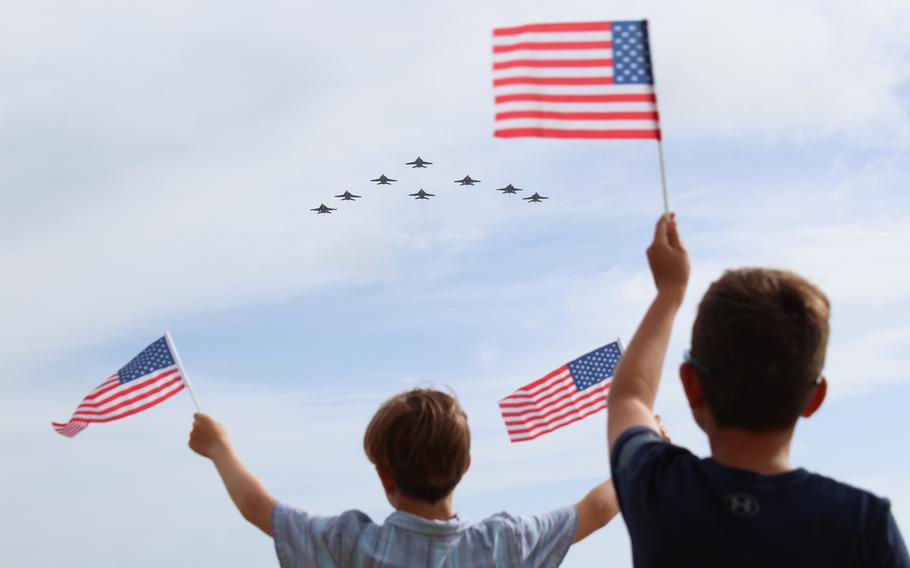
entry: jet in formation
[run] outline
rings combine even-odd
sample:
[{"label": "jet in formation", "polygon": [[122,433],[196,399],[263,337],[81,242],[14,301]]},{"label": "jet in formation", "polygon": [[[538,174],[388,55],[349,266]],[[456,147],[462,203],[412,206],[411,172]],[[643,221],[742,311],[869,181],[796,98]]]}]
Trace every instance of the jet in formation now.
[{"label": "jet in formation", "polygon": [[514,187],[512,184],[508,184],[508,185],[502,188],[498,188],[497,191],[501,191],[505,194],[514,194],[519,191],[523,191],[523,189]]},{"label": "jet in formation", "polygon": [[332,208],[328,207],[324,204],[322,204],[318,207],[310,210],[313,211],[317,213],[318,214],[330,214],[331,212],[336,210],[336,208]]},{"label": "jet in formation", "polygon": [[434,194],[429,193],[425,192],[422,188],[416,193],[410,194],[408,195],[416,198],[414,199],[429,199],[429,197],[432,197],[436,195]]},{"label": "jet in formation", "polygon": [[480,182],[482,180],[477,180],[473,179],[468,175],[460,180],[454,180],[454,183],[458,183],[462,186],[471,186],[475,184]]},{"label": "jet in formation", "polygon": [[337,195],[334,196],[337,198],[341,198],[341,200],[344,200],[353,201],[361,197],[361,196],[353,194],[346,190],[343,194]]},{"label": "jet in formation", "polygon": [[522,199],[529,201],[530,202],[540,202],[543,200],[548,199],[548,197],[542,196],[539,193],[535,192],[534,194],[528,197]]},{"label": "jet in formation", "polygon": [[369,180],[372,182],[377,182],[377,185],[391,185],[391,183],[397,181],[396,179],[389,178],[383,174],[377,178]]},{"label": "jet in formation", "polygon": [[433,163],[422,159],[419,155],[413,162],[408,162],[404,165],[410,165],[414,168],[426,168],[427,165],[431,165]]}]

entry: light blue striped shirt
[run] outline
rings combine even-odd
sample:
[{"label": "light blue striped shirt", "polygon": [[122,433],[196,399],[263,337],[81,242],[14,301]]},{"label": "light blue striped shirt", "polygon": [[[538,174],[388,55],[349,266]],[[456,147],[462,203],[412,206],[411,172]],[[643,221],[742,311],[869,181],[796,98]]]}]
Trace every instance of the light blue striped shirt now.
[{"label": "light blue striped shirt", "polygon": [[578,513],[574,506],[565,507],[540,516],[521,517],[501,512],[472,525],[457,518],[446,521],[429,520],[400,511],[391,514],[382,525],[377,525],[365,514],[354,509],[335,516],[312,516],[301,510],[279,503],[272,512],[272,527],[277,554],[282,568],[348,568],[411,567],[444,568],[454,567],[489,568],[518,567],[522,568],[559,566],[573,540],[578,522]]}]

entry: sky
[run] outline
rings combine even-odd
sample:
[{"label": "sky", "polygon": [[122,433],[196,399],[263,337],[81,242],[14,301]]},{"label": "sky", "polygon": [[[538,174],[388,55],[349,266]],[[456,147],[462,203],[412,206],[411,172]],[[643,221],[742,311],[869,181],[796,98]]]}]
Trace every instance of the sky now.
[{"label": "sky", "polygon": [[[509,444],[496,402],[514,390],[603,343],[630,338],[654,291],[643,254],[662,206],[656,147],[651,141],[500,140],[492,138],[491,28],[535,22],[649,18],[670,200],[693,261],[690,289],[675,327],[656,408],[676,442],[706,456],[707,444],[688,413],[676,373],[699,298],[725,268],[767,265],[799,271],[824,289],[833,303],[828,363],[829,397],[821,411],[796,429],[793,463],[889,497],[902,532],[910,533],[910,440],[903,420],[910,397],[910,196],[910,49],[904,28],[910,9],[906,1],[847,1],[629,2],[363,2],[37,0],[5,5],[0,28],[0,302],[0,547],[11,566],[275,566],[272,543],[235,513],[211,464],[186,448],[194,406],[183,394],[153,409],[66,440],[49,423],[66,419],[85,394],[161,334],[171,330],[202,409],[226,424],[239,453],[279,499],[321,515],[359,507],[379,522],[392,512],[361,446],[363,429],[382,400],[414,385],[454,389],[468,413],[473,436],[472,466],[455,494],[455,508],[469,520],[503,510],[530,515],[575,502],[608,475],[603,413],[525,444]],[[620,518],[570,550],[564,566],[631,566],[627,533]],[[347,189],[365,197],[326,216],[308,211]],[[510,183],[551,197],[534,205],[492,190]],[[401,181],[388,190],[367,182],[382,172]],[[435,164],[419,172],[403,165],[419,155]],[[428,202],[406,198],[420,186],[438,195]],[[483,181],[471,189],[451,184],[466,173]]]}]

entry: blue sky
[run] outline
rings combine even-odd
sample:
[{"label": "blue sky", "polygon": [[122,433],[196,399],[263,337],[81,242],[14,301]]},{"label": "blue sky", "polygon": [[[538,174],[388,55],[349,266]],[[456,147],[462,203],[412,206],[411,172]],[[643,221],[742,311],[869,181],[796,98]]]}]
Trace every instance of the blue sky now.
[{"label": "blue sky", "polygon": [[[823,286],[834,304],[828,366],[830,398],[818,416],[799,426],[793,462],[890,497],[902,531],[910,532],[910,462],[902,416],[910,399],[910,272],[906,247],[910,239],[910,53],[903,28],[910,15],[906,2],[785,2],[563,2],[547,7],[518,2],[347,4],[324,2],[55,2],[43,0],[7,7],[0,29],[0,179],[0,261],[5,268],[0,291],[0,444],[3,449],[0,544],[13,565],[133,566],[274,565],[271,544],[234,513],[212,466],[185,448],[193,405],[185,395],[121,423],[92,427],[72,441],[55,435],[48,422],[66,418],[83,395],[168,328],[174,336],[203,408],[228,425],[240,453],[279,498],[321,514],[359,507],[380,521],[390,511],[361,448],[362,430],[380,401],[412,385],[451,386],[467,408],[474,435],[473,466],[456,494],[456,508],[471,519],[504,509],[530,514],[574,502],[608,475],[602,414],[527,444],[508,444],[496,400],[584,352],[632,333],[653,292],[643,253],[662,204],[654,143],[493,140],[489,64],[490,28],[527,22],[650,18],[671,200],[693,259],[693,282],[674,333],[658,407],[676,441],[704,454],[707,445],[688,414],[675,375],[698,298],[727,266],[769,265],[797,270]],[[571,550],[565,566],[631,565],[625,529],[620,519]],[[308,210],[347,188],[365,198],[331,216],[313,216]],[[492,191],[509,182],[552,197],[539,207]],[[389,190],[365,181],[383,172],[402,181]],[[402,165],[418,154],[436,164],[420,172]],[[439,197],[414,203],[404,195],[422,186]],[[450,182],[468,173],[483,183],[465,190]]]}]

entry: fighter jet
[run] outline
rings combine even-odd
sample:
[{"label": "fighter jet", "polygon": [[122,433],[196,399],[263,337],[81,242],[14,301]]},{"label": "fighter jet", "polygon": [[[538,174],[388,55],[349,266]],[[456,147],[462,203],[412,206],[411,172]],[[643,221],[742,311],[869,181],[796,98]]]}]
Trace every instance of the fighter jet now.
[{"label": "fighter jet", "polygon": [[336,210],[336,208],[332,208],[328,207],[324,204],[322,204],[318,207],[310,210],[318,213],[316,214],[330,214],[331,212]]},{"label": "fighter jet", "polygon": [[436,195],[434,194],[428,193],[426,192],[421,188],[417,193],[410,194],[408,195],[416,198],[414,199],[430,199],[428,198]]},{"label": "fighter jet", "polygon": [[346,200],[353,201],[361,197],[362,196],[356,195],[355,195],[346,190],[343,194],[337,195],[334,196],[337,198],[341,198],[341,200]]},{"label": "fighter jet", "polygon": [[377,185],[391,185],[391,183],[397,181],[396,179],[389,178],[383,174],[378,177],[378,178],[369,180],[372,182],[377,182]]},{"label": "fighter jet", "polygon": [[467,174],[463,179],[459,180],[454,180],[454,183],[458,183],[462,186],[471,186],[475,184],[480,182],[482,180],[477,180],[473,179]]},{"label": "fighter jet", "polygon": [[424,161],[419,155],[413,162],[408,162],[404,165],[410,165],[414,168],[426,168],[427,165],[431,165],[433,163],[428,161]]},{"label": "fighter jet", "polygon": [[536,191],[534,194],[529,197],[524,198],[522,199],[527,200],[530,202],[540,202],[543,200],[548,199],[548,197],[542,196],[538,193]]},{"label": "fighter jet", "polygon": [[512,184],[508,184],[508,185],[502,188],[497,188],[497,191],[501,191],[505,194],[514,194],[519,191],[523,191],[523,189],[514,187]]}]

